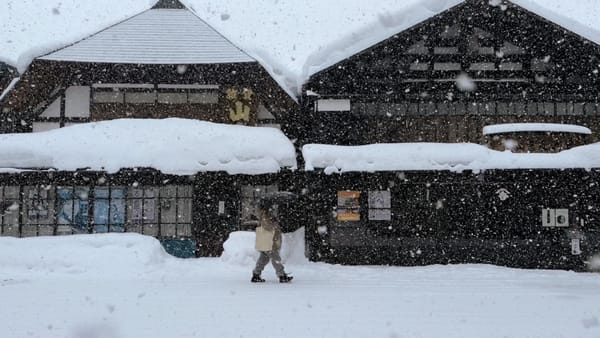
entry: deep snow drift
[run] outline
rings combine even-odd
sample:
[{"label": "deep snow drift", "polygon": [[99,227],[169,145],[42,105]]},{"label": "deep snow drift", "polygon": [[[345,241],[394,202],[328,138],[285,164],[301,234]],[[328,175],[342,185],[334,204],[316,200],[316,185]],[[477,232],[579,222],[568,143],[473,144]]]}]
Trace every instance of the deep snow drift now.
[{"label": "deep snow drift", "polygon": [[263,284],[251,284],[249,280],[255,257],[252,232],[234,232],[225,244],[225,252],[221,258],[178,259],[166,254],[156,239],[135,234],[113,234],[28,238],[0,238],[0,321],[3,337],[20,338],[31,337],[110,338],[142,337],[147,338],[182,337],[542,337],[600,337],[600,278],[598,274],[561,271],[511,269],[486,265],[462,265],[417,267],[343,266],[308,262],[303,256],[303,229],[285,236],[283,254],[287,271],[296,276],[292,284],[277,284],[272,267],[268,265],[263,275],[268,281]]}]

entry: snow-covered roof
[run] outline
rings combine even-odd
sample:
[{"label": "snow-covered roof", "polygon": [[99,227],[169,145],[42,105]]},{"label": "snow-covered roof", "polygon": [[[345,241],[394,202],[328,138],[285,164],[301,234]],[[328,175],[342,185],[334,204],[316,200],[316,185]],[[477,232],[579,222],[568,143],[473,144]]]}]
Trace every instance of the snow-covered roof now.
[{"label": "snow-covered roof", "polygon": [[171,118],[160,120],[126,119],[81,124],[39,133],[15,134],[0,134],[0,168],[6,168],[0,171],[14,172],[13,168],[43,168],[61,170],[70,170],[83,169],[115,172],[123,168],[147,167],[156,169],[167,174],[185,175],[211,171],[224,171],[231,174],[258,174],[278,172],[282,168],[296,168],[296,156],[294,146],[279,129],[264,127],[251,127],[219,124],[194,120]]},{"label": "snow-covered roof", "polygon": [[[263,65],[285,90],[297,93],[309,76],[370,46],[465,1],[463,0],[381,0],[359,1],[335,0],[307,0],[300,3],[296,0],[277,0],[258,4],[244,0],[181,0],[184,4],[198,16]],[[16,1],[12,0],[0,13],[0,59],[17,66],[20,73],[24,71],[33,58],[63,47],[152,7],[157,0],[115,0],[66,2],[61,0],[34,1],[30,0]],[[600,44],[600,7],[597,0],[580,0],[567,2],[563,0],[511,0],[515,3],[592,41]]]},{"label": "snow-covered roof", "polygon": [[481,145],[466,143],[449,144],[435,143],[404,143],[400,144],[377,144],[358,146],[343,146],[312,144],[305,145],[302,150],[306,170],[324,169],[325,173],[357,172],[445,170],[457,172],[468,170],[479,171],[489,169],[533,169],[600,168],[600,143],[577,147],[557,153],[513,153],[509,151],[496,151]]},{"label": "snow-covered roof", "polygon": [[488,125],[483,128],[483,134],[488,135],[505,133],[524,132],[544,132],[567,133],[573,133],[591,135],[592,132],[589,128],[581,126],[569,124],[547,123],[508,123],[504,124]]},{"label": "snow-covered roof", "polygon": [[39,58],[46,60],[87,62],[153,64],[201,64],[255,62],[255,60],[235,46],[203,21],[186,9],[151,9],[63,49]]}]

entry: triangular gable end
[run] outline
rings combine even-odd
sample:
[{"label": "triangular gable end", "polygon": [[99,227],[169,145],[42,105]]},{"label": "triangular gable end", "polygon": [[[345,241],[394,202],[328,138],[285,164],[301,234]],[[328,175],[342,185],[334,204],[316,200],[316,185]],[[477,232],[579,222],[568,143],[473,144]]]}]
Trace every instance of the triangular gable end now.
[{"label": "triangular gable end", "polygon": [[[256,60],[237,47],[188,9],[178,9],[180,3],[167,0],[156,4],[155,9],[148,10],[104,30],[74,44],[39,58],[43,60],[100,63],[151,64],[214,64],[256,62]],[[177,6],[167,8],[158,6]]]},{"label": "triangular gable end", "polygon": [[[575,92],[584,84],[599,83],[598,72],[600,49],[597,44],[509,1],[504,1],[495,6],[486,1],[478,0],[468,0],[393,36],[331,67],[313,75],[305,88],[323,95],[347,93],[374,95],[379,92],[394,93],[408,98],[412,95],[427,95],[437,88],[439,94],[447,93],[439,88],[452,88],[461,73],[466,73],[481,84],[478,89],[488,88],[490,94],[497,94],[499,88],[514,87],[513,94],[522,92],[526,87],[531,89],[543,86],[551,89],[543,92],[551,96],[551,91],[562,92]],[[416,90],[408,89],[408,85],[417,86]],[[355,81],[358,77],[363,81]]]}]

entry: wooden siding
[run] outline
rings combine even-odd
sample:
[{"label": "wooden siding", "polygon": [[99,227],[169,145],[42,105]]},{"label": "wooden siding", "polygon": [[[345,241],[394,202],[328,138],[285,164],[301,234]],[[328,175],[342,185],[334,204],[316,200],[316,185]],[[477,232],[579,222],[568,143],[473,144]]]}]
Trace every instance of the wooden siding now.
[{"label": "wooden siding", "polygon": [[[91,104],[91,121],[123,117],[136,118],[188,117],[219,122],[234,123],[228,119],[230,104],[227,99],[227,89],[236,89],[239,95],[246,89],[250,89],[253,94],[251,119],[246,123],[251,125],[256,124],[256,114],[259,104],[264,106],[278,119],[297,106],[294,100],[285,93],[263,68],[257,63],[194,65],[187,65],[184,70],[176,65],[143,65],[78,63],[35,60],[6,100],[5,112],[1,116],[3,132],[31,132],[31,122],[46,120],[39,117],[43,110],[58,98],[62,98],[64,107],[64,92],[70,86],[91,86],[98,83],[121,84],[189,84],[218,85],[220,93],[218,105],[166,104],[156,102],[152,104],[123,104],[118,107],[114,104]],[[77,119],[72,122],[85,122],[86,120]]]},{"label": "wooden siding", "polygon": [[[571,123],[588,127],[594,132],[600,131],[599,91],[600,79],[598,66],[600,59],[599,46],[511,3],[504,10],[499,6],[490,6],[488,1],[470,0],[409,29],[393,36],[312,76],[303,88],[302,107],[304,114],[303,126],[294,130],[295,136],[305,143],[311,142],[345,144],[361,144],[387,142],[468,142],[483,143],[482,127],[489,124],[519,122]],[[321,99],[349,99],[352,107],[351,112],[324,112],[315,110],[315,101]],[[457,82],[458,76],[464,76],[474,89],[460,89]],[[599,141],[598,133],[594,133],[589,141]],[[317,94],[306,95],[307,91]]]}]

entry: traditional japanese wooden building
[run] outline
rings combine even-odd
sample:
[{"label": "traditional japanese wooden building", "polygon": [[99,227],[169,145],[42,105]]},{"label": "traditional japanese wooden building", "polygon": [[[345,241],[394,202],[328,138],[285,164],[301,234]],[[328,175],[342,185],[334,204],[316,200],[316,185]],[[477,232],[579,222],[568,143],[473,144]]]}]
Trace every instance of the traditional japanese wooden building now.
[{"label": "traditional japanese wooden building", "polygon": [[[313,75],[304,86],[302,99],[304,123],[298,135],[304,135],[305,143],[349,144],[364,144],[390,142],[463,142],[484,143],[483,128],[487,125],[528,122],[570,124],[586,127],[594,131],[599,128],[600,112],[598,103],[600,77],[599,70],[600,46],[593,42],[509,1],[466,0],[445,11],[394,35]],[[589,142],[598,140],[598,136],[591,135]]]},{"label": "traditional japanese wooden building", "polygon": [[153,8],[66,47],[35,59],[7,99],[1,119],[2,132],[27,132],[48,130],[78,123],[119,118],[151,118],[182,117],[224,123],[251,125],[277,124],[276,117],[296,106],[294,100],[282,89],[256,60],[233,44],[177,1],[158,1]]},{"label": "traditional japanese wooden building", "polygon": [[[0,133],[32,133],[92,122],[125,118],[137,119],[184,118],[188,121],[199,120],[229,124],[278,127],[282,115],[298,106],[255,59],[229,41],[176,0],[161,0],[152,8],[76,43],[35,59],[5,99],[0,119]],[[256,219],[257,199],[274,190],[288,189],[295,184],[290,173],[274,174],[296,165],[282,165],[274,169],[229,174],[225,172],[227,159],[222,169],[207,170],[203,161],[197,169],[181,174],[164,172],[148,164],[132,164],[131,168],[109,172],[105,165],[62,168],[39,158],[68,157],[72,155],[55,148],[43,156],[18,155],[20,146],[14,150],[4,148],[0,173],[0,235],[21,237],[65,234],[133,231],[159,238],[171,252],[180,256],[201,255],[218,255],[229,232],[249,227]],[[169,135],[147,134],[148,139],[166,138],[164,146],[185,136],[179,134],[183,130],[172,130]],[[188,145],[192,149],[212,149],[229,140],[225,137],[218,141]],[[115,146],[113,155],[95,154],[91,146],[89,155],[102,157],[109,163],[123,151],[134,151]],[[260,156],[240,152],[234,161],[259,161]],[[295,162],[295,154],[290,142],[290,160]],[[173,159],[175,166],[185,158]],[[247,139],[244,144],[253,144],[254,139]],[[266,151],[275,144],[262,146]],[[102,141],[89,139],[90,144]]]},{"label": "traditional japanese wooden building", "polygon": [[[307,222],[307,251],[313,260],[362,264],[418,264],[472,262],[527,267],[582,268],[588,257],[599,252],[600,216],[596,197],[598,193],[598,162],[588,163],[586,159],[596,158],[595,150],[575,159],[563,154],[515,154],[496,152],[490,149],[537,153],[555,152],[598,141],[597,131],[600,127],[600,77],[599,73],[600,47],[593,42],[509,1],[466,0],[428,19],[394,35],[311,76],[302,91],[300,120],[296,133],[303,150],[307,171],[308,190],[313,192],[312,221]],[[509,160],[483,166],[476,164],[497,157]],[[468,143],[468,150],[448,143]],[[533,163],[520,163],[522,158],[536,158]],[[462,156],[481,152],[487,153],[467,159]]]}]

